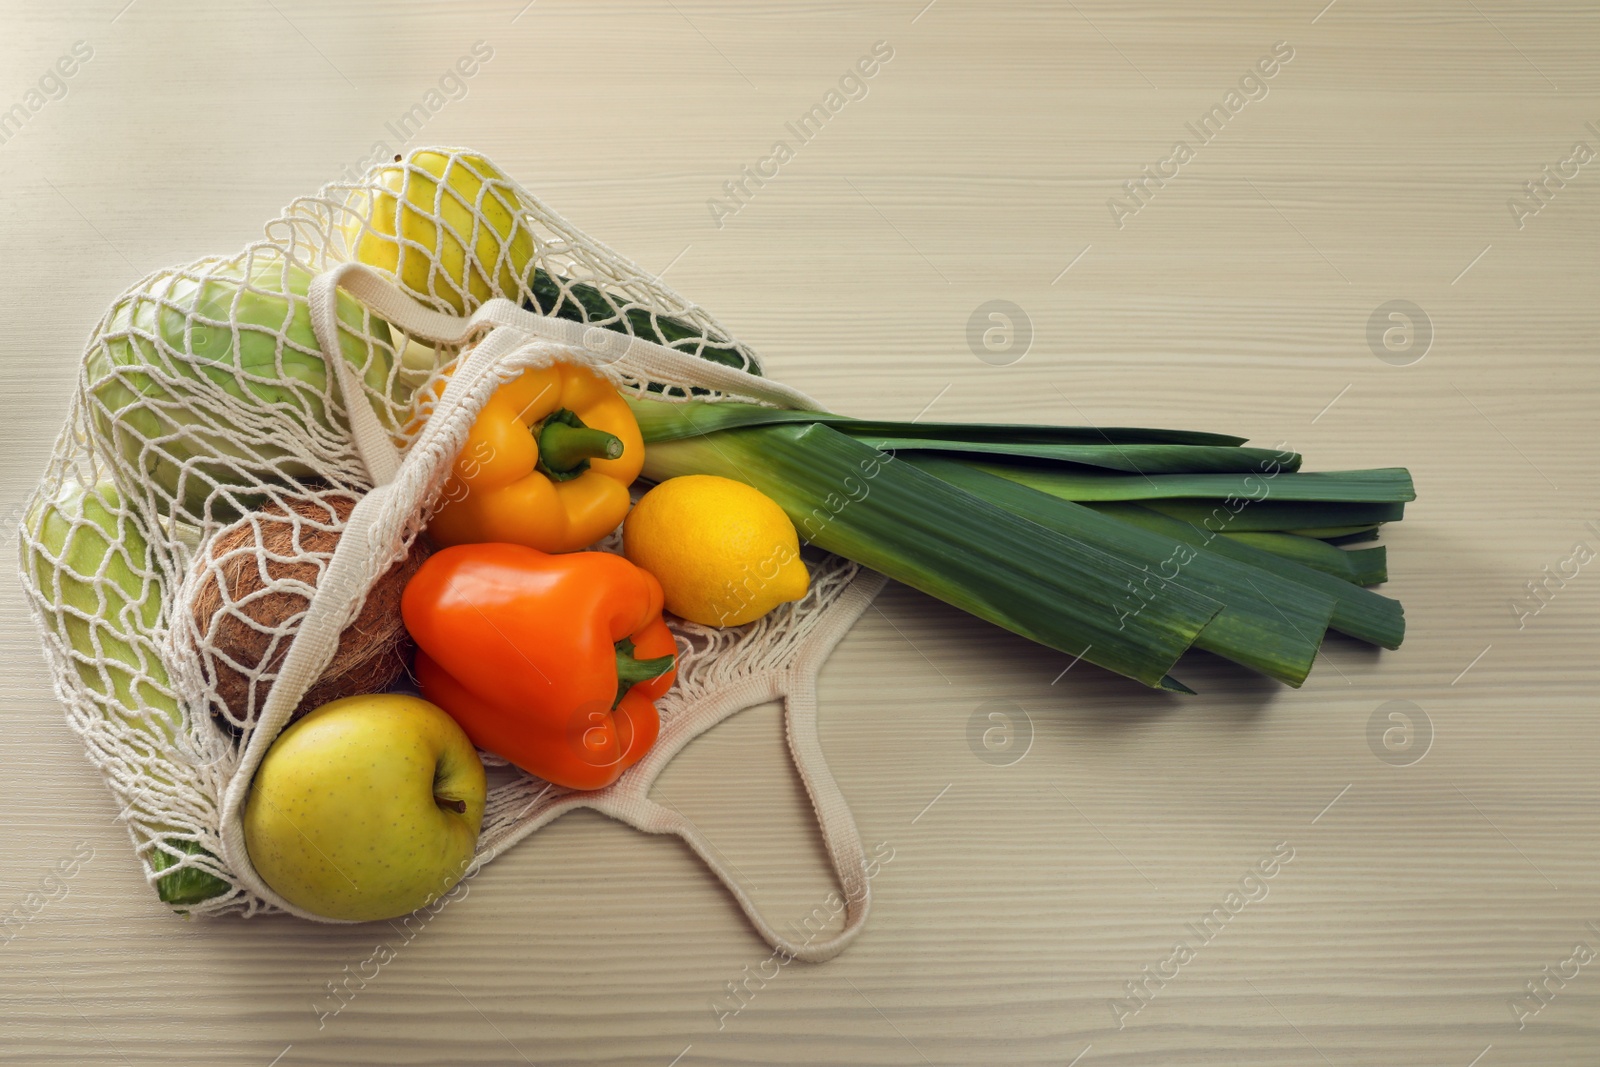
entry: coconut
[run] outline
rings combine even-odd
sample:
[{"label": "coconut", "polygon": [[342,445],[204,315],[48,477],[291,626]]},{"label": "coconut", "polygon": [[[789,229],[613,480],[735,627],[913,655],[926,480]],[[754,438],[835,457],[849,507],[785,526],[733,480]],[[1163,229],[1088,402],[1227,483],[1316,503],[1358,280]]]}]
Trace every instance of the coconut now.
[{"label": "coconut", "polygon": [[[265,702],[292,640],[295,624],[309,606],[308,590],[313,590],[331,558],[357,498],[337,493],[267,504],[257,512],[219,531],[199,563],[201,573],[192,605],[193,633],[214,694],[212,714],[235,728],[253,723]],[[356,619],[344,630],[331,662],[296,707],[290,721],[334,699],[386,690],[405,672],[414,647],[404,627],[400,607],[404,587],[430,553],[420,536],[414,541],[408,555],[376,581]]]}]

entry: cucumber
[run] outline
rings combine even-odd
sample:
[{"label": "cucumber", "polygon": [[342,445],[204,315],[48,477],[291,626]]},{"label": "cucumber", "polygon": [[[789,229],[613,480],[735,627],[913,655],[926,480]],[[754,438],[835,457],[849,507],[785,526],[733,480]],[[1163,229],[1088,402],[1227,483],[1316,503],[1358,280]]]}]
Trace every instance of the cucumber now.
[{"label": "cucumber", "polygon": [[[759,368],[731,343],[708,339],[701,328],[639,307],[622,308],[622,302],[589,283],[557,279],[536,267],[529,281],[532,298],[523,301],[524,308],[537,314],[595,325],[610,330],[681,350],[709,361],[759,374]],[[698,350],[678,344],[686,340],[700,343]]]}]

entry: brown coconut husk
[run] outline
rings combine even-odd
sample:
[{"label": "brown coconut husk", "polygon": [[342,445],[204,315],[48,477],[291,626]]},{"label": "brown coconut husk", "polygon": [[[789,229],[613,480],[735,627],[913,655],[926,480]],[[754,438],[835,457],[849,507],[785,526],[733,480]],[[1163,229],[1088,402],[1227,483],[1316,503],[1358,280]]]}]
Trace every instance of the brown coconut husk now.
[{"label": "brown coconut husk", "polygon": [[[192,609],[201,654],[216,695],[212,714],[235,728],[253,723],[263,706],[290,644],[288,637],[257,629],[246,618],[271,632],[305,611],[310,603],[304,595],[281,588],[262,594],[280,582],[295,581],[314,586],[339,542],[339,533],[313,525],[342,526],[358,501],[352,495],[334,494],[287,500],[288,508],[307,522],[295,522],[284,507],[274,503],[222,530],[213,538]],[[348,696],[380,692],[393,685],[406,670],[415,648],[402,622],[400,604],[405,585],[431,552],[420,536],[407,555],[374,584],[358,616],[344,632],[329,666],[296,706],[291,721],[328,702]],[[265,675],[251,685],[251,670]]]}]

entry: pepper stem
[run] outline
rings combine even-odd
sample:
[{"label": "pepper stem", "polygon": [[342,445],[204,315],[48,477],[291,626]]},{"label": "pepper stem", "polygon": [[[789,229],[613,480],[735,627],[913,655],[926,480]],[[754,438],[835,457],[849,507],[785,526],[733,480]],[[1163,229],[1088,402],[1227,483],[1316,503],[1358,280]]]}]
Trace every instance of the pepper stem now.
[{"label": "pepper stem", "polygon": [[539,452],[538,468],[554,480],[568,480],[588,471],[590,459],[616,459],[622,455],[624,446],[619,438],[605,431],[589,427],[572,411],[562,408],[550,414],[533,432],[537,435]]},{"label": "pepper stem", "polygon": [[634,657],[635,646],[629,637],[615,643],[616,664],[618,680],[618,688],[612,708],[619,706],[621,700],[633,686],[664,674],[674,666],[675,656],[671,654],[651,659],[638,659]]}]

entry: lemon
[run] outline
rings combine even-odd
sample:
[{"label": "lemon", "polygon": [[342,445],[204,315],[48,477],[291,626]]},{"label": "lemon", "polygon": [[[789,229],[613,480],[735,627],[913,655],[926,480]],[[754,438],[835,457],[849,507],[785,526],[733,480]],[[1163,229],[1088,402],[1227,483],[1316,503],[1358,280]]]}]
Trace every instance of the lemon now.
[{"label": "lemon", "polygon": [[810,576],[799,554],[799,539],[791,520],[770,497],[740,482],[707,474],[670,478],[649,491],[630,512],[624,524],[624,550],[628,559],[657,578],[663,587],[666,609],[688,620],[712,626],[736,626],[758,619],[780,604],[797,600],[806,593]]},{"label": "lemon", "polygon": [[495,295],[515,299],[536,252],[534,239],[521,218],[524,206],[508,180],[484,157],[469,154],[455,155],[422,149],[379,170],[366,190],[355,199],[356,215],[345,224],[358,261],[393,273],[402,286],[423,300],[442,299],[457,314],[466,314]]}]

